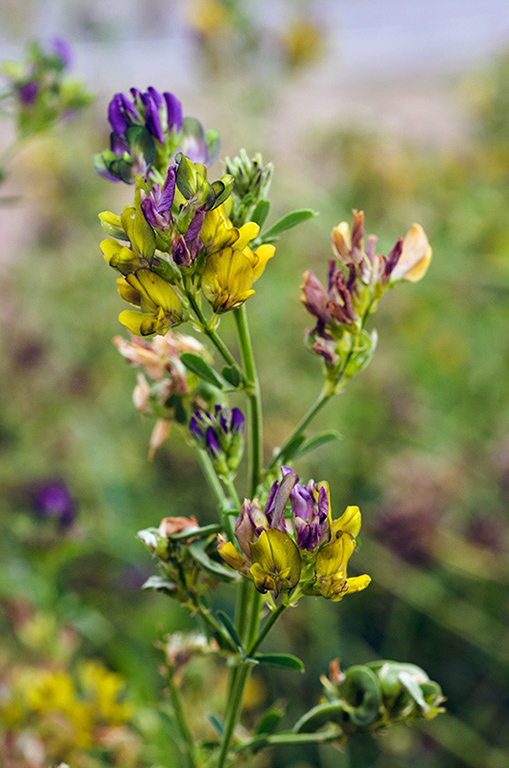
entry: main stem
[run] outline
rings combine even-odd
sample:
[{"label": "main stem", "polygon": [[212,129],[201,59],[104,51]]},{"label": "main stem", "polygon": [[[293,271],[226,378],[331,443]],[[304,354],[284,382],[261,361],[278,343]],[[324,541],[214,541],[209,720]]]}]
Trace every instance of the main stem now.
[{"label": "main stem", "polygon": [[168,679],[168,685],[170,697],[172,704],[176,722],[182,738],[181,746],[185,756],[188,768],[196,768],[196,763],[194,749],[194,739],[189,727],[182,708],[182,704],[180,694],[174,680],[173,674],[171,670]]},{"label": "main stem", "polygon": [[250,493],[251,497],[255,496],[259,481],[263,458],[262,435],[262,412],[259,383],[257,375],[252,345],[248,327],[246,310],[244,304],[240,307],[234,310],[240,346],[242,362],[248,382],[248,388],[246,392],[249,401],[250,413],[250,441],[249,464]]},{"label": "main stem", "polygon": [[[248,472],[249,494],[252,499],[255,495],[258,487],[263,459],[262,440],[262,411],[259,385],[245,307],[242,306],[234,311],[244,372],[247,383],[246,392],[249,402],[249,468]],[[230,675],[230,681],[224,731],[217,766],[223,768],[227,759],[233,735],[241,714],[244,691],[249,678],[251,665],[241,661]],[[236,613],[236,622],[239,633],[244,639],[248,648],[254,646],[257,638],[262,597],[252,584],[247,583],[241,588]]]}]

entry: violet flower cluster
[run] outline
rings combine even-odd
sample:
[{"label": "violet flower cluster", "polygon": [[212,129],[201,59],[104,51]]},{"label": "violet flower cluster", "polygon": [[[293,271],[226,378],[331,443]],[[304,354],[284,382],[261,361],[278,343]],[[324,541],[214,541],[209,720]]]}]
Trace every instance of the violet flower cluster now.
[{"label": "violet flower cluster", "polygon": [[244,445],[244,439],[245,419],[239,408],[234,408],[230,411],[224,407],[216,405],[213,413],[203,410],[196,410],[190,420],[189,429],[196,445],[205,451],[209,457],[215,469],[220,477],[233,477],[242,457]]}]

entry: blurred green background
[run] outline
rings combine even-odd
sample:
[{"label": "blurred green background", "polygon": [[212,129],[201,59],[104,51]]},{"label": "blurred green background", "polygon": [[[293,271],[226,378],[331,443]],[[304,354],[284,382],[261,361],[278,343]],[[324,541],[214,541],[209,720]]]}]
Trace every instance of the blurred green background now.
[{"label": "blurred green background", "polygon": [[[146,457],[152,423],[140,423],[130,399],[136,376],[111,345],[122,303],[97,245],[103,237],[96,214],[105,209],[117,212],[130,200],[130,190],[95,177],[89,157],[109,140],[105,107],[113,91],[152,85],[176,92],[188,113],[221,132],[223,157],[243,147],[275,162],[272,220],[294,207],[313,207],[321,215],[283,239],[248,305],[265,406],[266,454],[282,442],[321,388],[320,363],[305,350],[303,336],[311,324],[298,300],[302,272],[310,267],[323,280],[330,252],[329,231],[356,208],[365,210],[367,232],[379,235],[379,251],[386,254],[414,220],[422,224],[434,249],[433,264],[422,283],[403,285],[385,298],[374,320],[381,340],[372,364],[318,417],[315,428],[337,428],[343,439],[297,462],[300,477],[329,480],[336,517],[348,503],[361,506],[364,532],[351,566],[374,579],[368,590],[337,605],[309,598],[286,616],[267,646],[297,653],[306,663],[305,677],[286,672],[255,677],[246,717],[255,718],[274,698],[288,701],[288,725],[318,700],[321,676],[337,656],[345,666],[379,657],[419,663],[444,688],[448,713],[427,724],[395,728],[376,737],[356,737],[342,754],[331,748],[288,749],[261,758],[259,765],[283,768],[404,768],[502,768],[509,763],[508,535],[509,463],[509,57],[499,54],[487,63],[404,76],[348,79],[348,47],[343,61],[327,20],[328,3],[277,4],[283,10],[268,21],[248,3],[210,3],[150,4],[169,21],[180,64],[166,70],[161,39],[155,47],[157,62],[145,52],[156,20],[141,26],[140,41],[126,38],[125,19],[100,18],[93,3],[76,3],[64,18],[77,44],[78,71],[97,91],[97,101],[81,117],[32,142],[12,161],[2,192],[1,306],[0,523],[2,638],[0,669],[6,685],[13,663],[44,667],[57,663],[73,669],[80,659],[99,658],[125,678],[142,744],[140,765],[173,765],[169,730],[150,717],[152,703],[165,697],[155,640],[167,633],[193,626],[185,612],[162,595],[139,592],[154,565],[134,533],[168,515],[196,515],[201,523],[213,521],[215,510],[191,450],[176,432],[150,463]],[[64,482],[77,504],[76,521],[65,533],[35,515],[33,497],[43,484]],[[26,2],[23,13],[8,4],[3,12],[4,40],[22,41],[36,34],[37,7]],[[188,682],[191,697],[199,697],[206,674],[221,693],[221,673],[196,667]],[[130,78],[117,65],[108,86],[107,52],[124,49]],[[232,595],[226,587],[213,600],[230,610]],[[97,751],[82,766],[112,764]],[[221,328],[234,345],[233,326],[227,316]],[[8,144],[11,126],[4,124],[0,136]]]}]

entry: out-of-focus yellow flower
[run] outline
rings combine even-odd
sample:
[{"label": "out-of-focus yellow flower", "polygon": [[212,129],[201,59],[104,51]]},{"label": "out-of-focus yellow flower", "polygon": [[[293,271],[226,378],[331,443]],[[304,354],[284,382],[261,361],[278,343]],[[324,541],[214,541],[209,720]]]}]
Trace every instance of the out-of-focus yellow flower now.
[{"label": "out-of-focus yellow flower", "polygon": [[287,61],[290,67],[297,67],[318,61],[324,50],[324,37],[322,28],[309,18],[298,18],[289,25],[283,37],[283,42]]},{"label": "out-of-focus yellow flower", "polygon": [[190,9],[189,18],[195,29],[204,36],[212,35],[221,31],[225,25],[228,25],[229,17],[229,13],[227,7],[218,0],[195,0]]},{"label": "out-of-focus yellow flower", "polygon": [[204,296],[212,305],[215,313],[222,313],[240,306],[256,292],[252,289],[253,283],[261,276],[269,259],[274,255],[275,247],[271,245],[262,245],[254,252],[247,246],[242,250],[238,249],[236,243],[235,248],[227,247],[209,256],[203,273],[201,286]]},{"label": "out-of-focus yellow flower", "polygon": [[117,279],[118,290],[122,298],[129,303],[140,308],[141,312],[126,310],[120,313],[118,320],[133,333],[138,336],[147,336],[155,333],[164,335],[173,324],[181,320],[182,316],[182,306],[179,298],[171,286],[162,278],[148,269],[138,269],[136,272]]},{"label": "out-of-focus yellow flower", "polygon": [[401,280],[415,282],[422,279],[427,272],[432,256],[432,249],[423,228],[418,224],[414,223],[403,240],[403,246],[401,254],[391,274],[390,279],[390,283]]},{"label": "out-of-focus yellow flower", "polygon": [[119,700],[126,684],[120,675],[107,669],[103,664],[97,661],[92,660],[84,663],[80,670],[80,677],[85,692],[90,699],[96,719],[117,725],[126,722],[133,714],[132,705],[128,702]]}]

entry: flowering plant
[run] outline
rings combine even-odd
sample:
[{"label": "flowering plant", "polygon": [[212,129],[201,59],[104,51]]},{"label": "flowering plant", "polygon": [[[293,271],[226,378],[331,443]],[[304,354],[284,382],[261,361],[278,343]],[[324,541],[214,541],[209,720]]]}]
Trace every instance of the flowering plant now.
[{"label": "flowering plant", "polygon": [[[194,448],[218,507],[218,522],[204,526],[194,517],[164,517],[159,526],[140,531],[138,536],[158,560],[160,572],[143,585],[170,595],[203,621],[208,637],[179,642],[179,652],[167,651],[168,687],[179,746],[185,766],[232,765],[244,755],[275,745],[330,742],[340,744],[357,730],[375,730],[395,722],[436,716],[443,700],[440,688],[417,666],[387,661],[352,667],[344,672],[332,661],[322,700],[291,727],[278,732],[281,716],[270,710],[251,733],[239,727],[243,700],[252,667],[262,664],[303,671],[303,662],[293,655],[258,651],[283,611],[310,596],[338,602],[369,587],[369,575],[346,575],[361,527],[360,508],[349,504],[341,515],[333,514],[328,483],[301,480],[291,466],[296,458],[335,438],[332,432],[307,437],[312,418],[373,358],[377,336],[367,323],[382,296],[400,282],[421,280],[430,264],[431,249],[423,229],[415,223],[386,256],[376,252],[376,236],[364,237],[364,213],[355,210],[352,231],[345,221],[334,228],[325,288],[312,271],[305,272],[301,301],[316,323],[307,334],[307,345],[322,361],[323,385],[316,401],[267,462],[263,454],[261,398],[247,316],[247,305],[256,301],[254,284],[268,270],[280,235],[315,215],[308,209],[293,211],[266,229],[270,208],[268,193],[274,168],[257,155],[251,159],[243,149],[236,158],[224,160],[221,178],[209,181],[209,169],[220,150],[216,131],[205,131],[197,119],[184,117],[180,102],[173,94],[131,89],[130,94],[116,94],[109,105],[110,148],[94,156],[95,170],[108,180],[132,185],[133,198],[120,213],[102,212],[99,219],[109,237],[100,244],[105,260],[116,271],[119,296],[133,308],[122,310],[118,318],[132,338],[115,337],[115,344],[127,361],[145,372],[139,374],[133,401],[140,412],[157,417],[149,448],[152,456],[173,429],[180,429]],[[216,738],[192,731],[182,700],[182,670],[191,656],[204,650],[229,660],[230,670],[226,705],[221,716],[211,715]],[[207,593],[222,582],[232,582],[238,591],[236,616],[211,609]],[[235,319],[240,353],[239,361],[218,332],[225,314]],[[246,441],[248,445],[248,480],[240,497],[236,475]],[[197,339],[173,330],[184,322],[209,342],[221,366]],[[230,403],[233,395],[243,396],[249,414]]]}]

